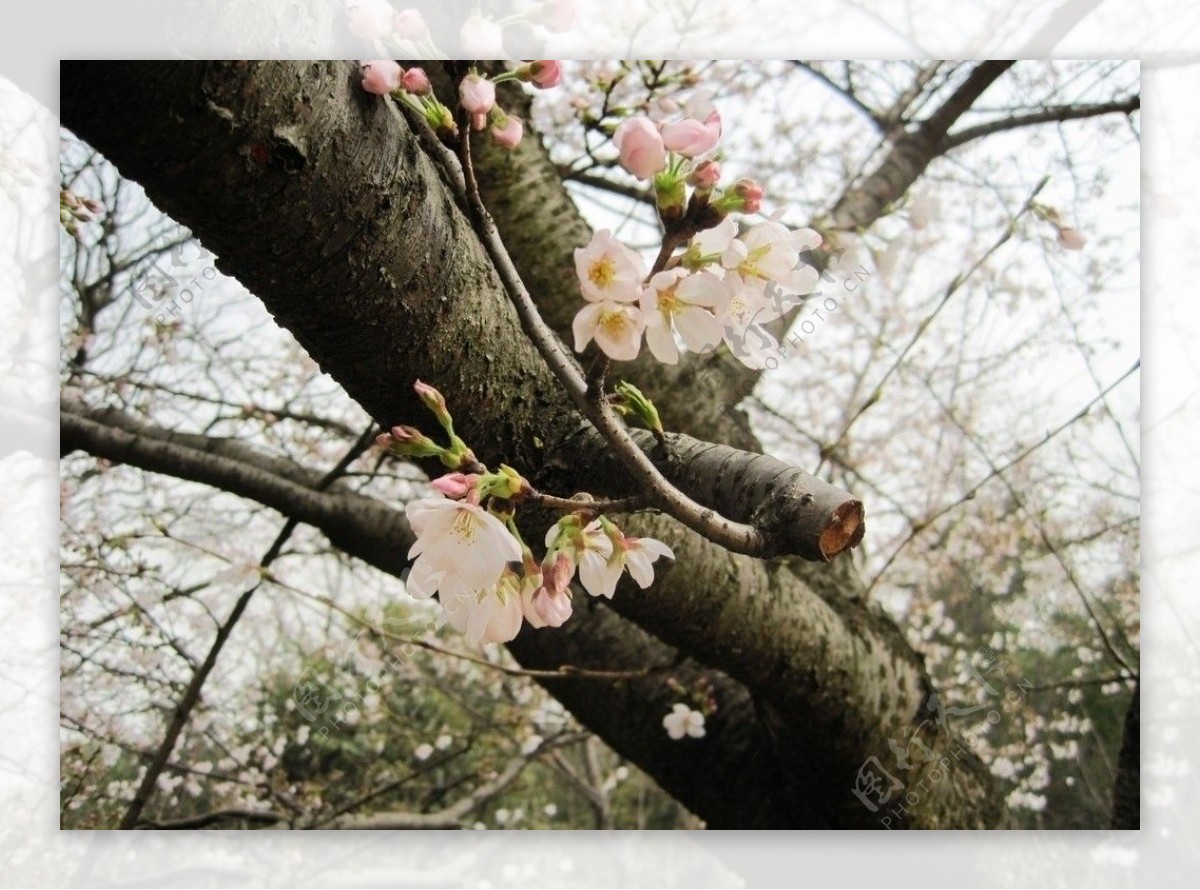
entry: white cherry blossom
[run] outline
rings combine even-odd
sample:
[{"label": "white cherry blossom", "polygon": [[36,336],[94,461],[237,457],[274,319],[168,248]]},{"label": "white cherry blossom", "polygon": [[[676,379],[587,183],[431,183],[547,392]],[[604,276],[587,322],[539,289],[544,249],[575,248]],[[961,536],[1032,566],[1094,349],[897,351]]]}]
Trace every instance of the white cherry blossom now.
[{"label": "white cherry blossom", "polygon": [[698,711],[692,710],[688,705],[681,703],[676,703],[670,713],[664,717],[662,722],[670,738],[674,740],[679,740],[687,736],[695,738],[703,738],[706,732],[704,724],[705,720],[704,715]]},{"label": "white cherry blossom", "polygon": [[451,588],[454,593],[460,589],[473,591],[496,586],[508,561],[520,561],[522,556],[519,544],[501,521],[478,505],[466,500],[458,501],[441,498],[427,498],[411,502],[405,510],[417,539],[407,555],[415,560],[408,578],[408,591],[417,598],[427,598],[437,591]]},{"label": "white cherry blossom", "polygon": [[708,272],[688,274],[684,269],[676,268],[655,274],[643,291],[641,305],[646,324],[647,345],[658,360],[670,364],[678,362],[679,352],[675,339],[675,331],[679,333],[690,351],[701,353],[712,350],[722,340],[722,327],[716,313],[724,309],[729,297],[728,289],[720,279]]},{"label": "white cherry blossom", "polygon": [[610,301],[632,303],[638,299],[640,286],[646,274],[643,262],[639,255],[612,237],[610,230],[598,230],[586,247],[578,248],[574,251],[576,270],[582,294],[590,302]]},{"label": "white cherry blossom", "polygon": [[637,358],[645,325],[642,311],[636,306],[612,300],[588,303],[576,315],[573,324],[576,351],[581,353],[594,338],[597,345],[610,359],[628,361]]}]

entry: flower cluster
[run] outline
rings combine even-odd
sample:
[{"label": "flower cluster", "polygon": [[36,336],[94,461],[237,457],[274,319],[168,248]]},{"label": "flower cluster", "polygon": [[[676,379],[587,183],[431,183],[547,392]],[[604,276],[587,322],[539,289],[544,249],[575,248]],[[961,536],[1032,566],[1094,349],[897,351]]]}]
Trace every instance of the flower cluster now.
[{"label": "flower cluster", "polygon": [[[562,72],[561,62],[551,60],[537,60],[491,79],[472,71],[459,83],[459,105],[467,113],[471,129],[478,131],[488,129],[493,140],[503,148],[514,149],[522,140],[524,125],[520,118],[505,112],[496,102],[496,85],[506,80],[519,80],[542,90],[561,84]],[[389,95],[398,100],[407,102],[424,117],[432,128],[442,136],[453,137],[458,131],[453,112],[433,96],[429,78],[422,68],[404,69],[394,60],[368,60],[360,62],[363,90],[376,95]]]},{"label": "flower cluster", "polygon": [[537,60],[491,79],[473,72],[468,74],[460,83],[460,104],[470,117],[471,128],[478,131],[488,128],[493,140],[502,147],[510,149],[519,144],[523,134],[523,123],[517,116],[506,113],[496,102],[496,84],[514,79],[531,85],[538,89],[546,89],[560,85],[562,78],[561,62],[552,60]]},{"label": "flower cluster", "polygon": [[596,233],[590,244],[575,251],[576,274],[586,303],[573,320],[575,350],[581,352],[593,341],[609,359],[628,361],[640,354],[642,335],[655,359],[670,364],[678,363],[681,344],[694,353],[709,352],[724,343],[736,358],[751,368],[764,368],[780,346],[764,325],[780,317],[814,288],[820,275],[802,259],[801,253],[819,245],[823,239],[812,229],[789,230],[775,217],[741,231],[730,213],[757,213],[764,195],[761,185],[745,179],[718,191],[721,169],[714,159],[700,157],[714,151],[722,135],[721,117],[702,95],[681,110],[667,102],[666,115],[630,117],[617,126],[612,138],[621,165],[637,178],[653,180],[656,207],[664,228],[664,248],[655,267],[648,272],[640,256],[615,240],[607,229]]},{"label": "flower cluster", "polygon": [[580,583],[590,595],[611,598],[625,570],[643,590],[653,582],[653,564],[661,555],[674,559],[671,549],[657,539],[626,537],[612,521],[588,509],[589,501],[577,501],[581,508],[562,517],[546,534],[546,556],[538,563],[515,525],[516,506],[532,494],[531,484],[512,468],[502,464],[498,473],[489,472],[454,432],[453,419],[440,392],[418,380],[415,390],[450,438],[444,447],[412,427],[398,426],[378,437],[377,444],[409,457],[436,457],[453,471],[431,482],[438,495],[409,502],[405,511],[416,538],[408,554],[414,561],[407,580],[408,592],[416,598],[438,596],[445,620],[474,644],[512,640],[526,621],[534,628],[559,627],[572,615],[570,583],[578,570]]},{"label": "flower cluster", "polygon": [[762,368],[780,346],[764,325],[776,319],[815,287],[819,273],[801,259],[801,252],[821,244],[821,236],[811,229],[791,230],[775,220],[764,221],[740,233],[733,217],[726,217],[717,225],[694,235],[682,253],[670,259],[666,269],[649,276],[640,256],[614,239],[608,230],[597,231],[590,244],[575,251],[576,270],[585,304],[572,323],[576,351],[583,351],[592,340],[611,359],[629,361],[638,356],[643,333],[651,353],[660,361],[673,365],[679,358],[679,339],[692,352],[705,353],[724,342],[732,354],[750,368]]},{"label": "flower cluster", "polygon": [[416,67],[406,70],[393,60],[365,60],[360,62],[363,89],[372,94],[383,96],[389,95],[398,101],[404,102],[424,117],[432,129],[449,139],[457,134],[457,128],[452,111],[434,96],[428,76],[424,70]]},{"label": "flower cluster", "polygon": [[648,117],[637,116],[626,119],[615,130],[612,141],[619,154],[618,159],[622,167],[639,179],[646,180],[668,168],[669,152],[688,159],[693,159],[712,151],[719,142],[722,132],[721,118],[718,111],[710,107],[697,108],[693,106],[686,111],[682,119],[656,123]]}]

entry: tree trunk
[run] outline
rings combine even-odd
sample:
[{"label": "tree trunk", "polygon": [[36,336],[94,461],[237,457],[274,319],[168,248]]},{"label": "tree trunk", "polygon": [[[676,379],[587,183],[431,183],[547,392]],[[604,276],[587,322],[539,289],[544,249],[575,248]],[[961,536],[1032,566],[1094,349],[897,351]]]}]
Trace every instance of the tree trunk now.
[{"label": "tree trunk", "polygon": [[[527,339],[468,220],[408,126],[388,103],[361,91],[353,63],[64,63],[62,81],[62,120],[142,186],[158,205],[197,234],[225,273],[239,279],[382,426],[426,422],[409,384],[420,377],[446,392],[464,436],[485,463],[512,463],[546,491],[621,494],[630,481],[594,431],[568,404],[544,362]],[[672,667],[637,681],[553,680],[545,684],[583,722],[714,827],[992,827],[1003,811],[985,767],[966,745],[924,719],[932,688],[923,664],[892,621],[864,601],[849,560],[822,566],[734,556],[663,516],[629,522],[636,532],[665,539],[678,556],[649,592],[621,588],[610,609],[577,597],[576,618],[562,631],[523,632],[510,648],[529,667]],[[498,203],[493,211],[523,273],[547,256],[566,257],[587,232],[530,211],[505,214]],[[665,675],[687,682],[712,681],[720,707],[704,739],[671,742],[660,724],[672,701]],[[730,515],[746,508],[745,493],[756,482],[755,455],[742,455],[747,488],[712,487],[709,505]],[[906,746],[916,737],[930,756],[904,770],[894,765],[889,741]],[[557,299],[567,300],[573,267],[543,264],[542,279],[560,281]],[[542,176],[528,184],[568,212],[562,184]],[[740,428],[723,415],[702,418],[711,437]],[[665,460],[663,466],[686,491],[689,465]],[[787,491],[762,489],[786,508]]]}]

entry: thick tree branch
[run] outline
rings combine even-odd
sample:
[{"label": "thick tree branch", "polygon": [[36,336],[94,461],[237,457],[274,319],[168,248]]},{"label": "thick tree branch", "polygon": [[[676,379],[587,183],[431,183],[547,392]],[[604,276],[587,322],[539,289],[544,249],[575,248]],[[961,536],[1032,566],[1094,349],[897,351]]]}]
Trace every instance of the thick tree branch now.
[{"label": "thick tree branch", "polygon": [[951,127],[998,78],[1013,65],[1012,61],[999,60],[978,63],[961,83],[932,114],[911,131],[899,136],[886,156],[863,180],[848,187],[830,212],[835,228],[851,231],[867,227],[892,204],[899,200],[938,155],[943,151],[942,144]]},{"label": "thick tree branch", "polygon": [[949,134],[942,140],[941,151],[946,152],[974,140],[996,133],[1029,126],[1070,121],[1117,113],[1128,115],[1140,109],[1140,95],[1135,95],[1122,99],[1103,103],[1049,106],[1039,111],[1016,115],[964,128]]},{"label": "thick tree branch", "polygon": [[60,409],[60,450],[65,454],[75,450],[160,473],[214,486],[268,506],[287,516],[320,528],[334,546],[398,577],[407,566],[406,550],[396,543],[413,540],[404,514],[336,483],[321,491],[318,487],[322,474],[288,461],[266,455],[236,440],[167,431],[138,421],[115,409],[94,409],[64,394]]}]

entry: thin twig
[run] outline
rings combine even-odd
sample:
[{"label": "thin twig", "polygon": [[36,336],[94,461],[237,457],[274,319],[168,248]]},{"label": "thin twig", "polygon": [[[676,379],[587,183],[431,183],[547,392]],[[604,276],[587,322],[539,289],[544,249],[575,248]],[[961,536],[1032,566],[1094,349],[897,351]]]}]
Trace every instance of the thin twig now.
[{"label": "thin twig", "polygon": [[534,490],[524,496],[528,502],[552,509],[566,512],[579,511],[591,511],[599,513],[631,513],[643,510],[649,505],[644,495],[636,495],[618,499],[599,500],[577,494],[570,498],[563,498]]},{"label": "thin twig", "polygon": [[870,408],[881,400],[883,388],[921,338],[932,323],[954,295],[999,249],[1011,239],[1016,230],[1016,224],[1023,215],[1029,211],[1036,197],[1049,181],[1049,177],[1044,177],[1033,190],[1020,209],[1011,219],[998,239],[966,270],[956,275],[947,286],[939,302],[929,314],[921,321],[913,335],[880,379],[865,402],[848,418],[834,442],[821,450],[827,455],[842,444],[852,427]]}]

